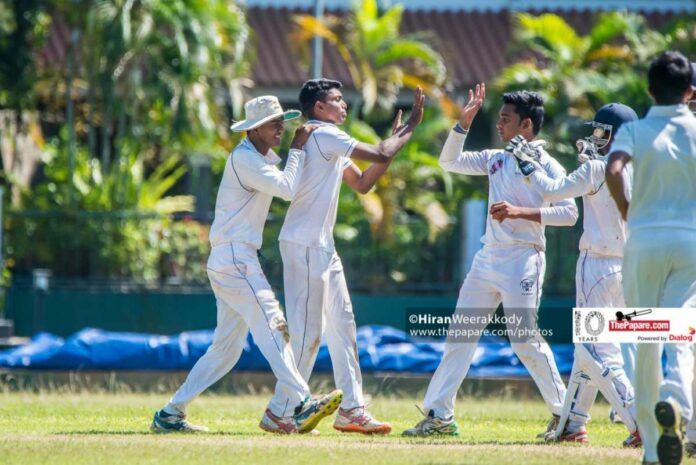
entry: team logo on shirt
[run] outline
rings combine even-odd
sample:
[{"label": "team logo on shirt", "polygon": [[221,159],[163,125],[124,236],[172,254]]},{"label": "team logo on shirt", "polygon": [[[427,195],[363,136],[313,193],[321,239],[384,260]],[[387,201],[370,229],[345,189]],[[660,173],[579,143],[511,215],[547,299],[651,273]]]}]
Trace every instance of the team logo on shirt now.
[{"label": "team logo on shirt", "polygon": [[503,167],[503,160],[499,159],[497,160],[491,164],[491,166],[489,170],[489,174],[492,175],[496,173],[497,171]]},{"label": "team logo on shirt", "polygon": [[520,284],[522,291],[522,295],[533,295],[534,283],[535,285],[534,280],[525,278],[520,283]]}]

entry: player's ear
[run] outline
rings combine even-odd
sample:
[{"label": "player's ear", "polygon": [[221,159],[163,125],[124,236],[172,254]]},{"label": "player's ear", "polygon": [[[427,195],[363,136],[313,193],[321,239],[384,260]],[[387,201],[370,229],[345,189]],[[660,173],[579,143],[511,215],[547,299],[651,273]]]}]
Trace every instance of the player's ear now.
[{"label": "player's ear", "polygon": [[526,131],[527,130],[532,130],[533,128],[533,124],[531,118],[524,118],[521,122],[521,128]]}]

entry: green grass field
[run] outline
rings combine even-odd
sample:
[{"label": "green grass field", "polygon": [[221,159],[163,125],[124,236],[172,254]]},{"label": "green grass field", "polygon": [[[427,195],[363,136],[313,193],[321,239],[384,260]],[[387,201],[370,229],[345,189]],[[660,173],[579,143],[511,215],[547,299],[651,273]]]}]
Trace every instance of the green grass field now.
[{"label": "green grass field", "polygon": [[390,465],[395,464],[578,464],[599,463],[603,465],[640,463],[640,451],[622,449],[619,444],[627,434],[623,425],[611,425],[606,418],[607,407],[604,403],[594,406],[590,432],[591,445],[545,444],[535,439],[535,435],[545,427],[548,415],[545,405],[536,401],[517,402],[499,399],[458,399],[457,418],[461,428],[461,436],[454,438],[424,439],[402,439],[400,432],[420,419],[414,404],[422,402],[420,398],[399,399],[379,397],[372,400],[370,409],[378,417],[392,422],[395,431],[388,437],[373,437],[341,434],[332,429],[330,418],[321,423],[319,436],[277,436],[262,432],[257,425],[267,400],[266,396],[203,395],[190,406],[190,420],[209,426],[213,433],[198,435],[155,435],[148,432],[152,413],[167,400],[167,396],[140,394],[37,394],[0,392],[0,464],[24,465],[49,464],[164,464],[207,465],[220,463],[299,464],[329,463]]}]

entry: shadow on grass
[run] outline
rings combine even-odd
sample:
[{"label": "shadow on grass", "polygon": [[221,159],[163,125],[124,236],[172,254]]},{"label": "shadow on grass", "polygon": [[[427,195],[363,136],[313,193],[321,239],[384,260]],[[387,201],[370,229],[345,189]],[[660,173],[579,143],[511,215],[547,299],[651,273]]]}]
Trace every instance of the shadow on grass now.
[{"label": "shadow on grass", "polygon": [[294,438],[311,439],[319,444],[327,442],[325,440],[333,441],[338,437],[349,439],[342,442],[355,442],[350,440],[353,439],[359,442],[382,443],[386,445],[404,444],[430,446],[539,446],[554,448],[561,446],[574,446],[570,443],[553,443],[530,440],[519,440],[507,441],[491,440],[487,441],[465,440],[456,437],[446,438],[406,438],[396,435],[386,436],[351,436],[321,435],[317,437],[310,435],[271,435],[261,432],[219,431],[204,433],[154,433],[144,430],[125,431],[121,430],[106,430],[93,429],[89,430],[67,431],[58,431],[49,433],[58,436],[108,436],[179,437],[194,438],[217,437],[244,438],[269,438],[278,439],[287,438],[291,443]]},{"label": "shadow on grass", "polygon": [[[145,430],[126,431],[120,430],[103,430],[94,429],[90,430],[68,431],[58,431],[49,433],[51,434],[62,436],[77,436],[102,435],[125,436],[132,436],[137,435],[141,436],[164,437],[199,437],[201,438],[211,436],[233,436],[237,437],[248,436],[257,436],[253,433],[235,432],[220,431],[203,433],[181,433],[177,432],[167,433],[155,433]],[[265,436],[261,432],[258,436]]]},{"label": "shadow on grass", "polygon": [[517,440],[507,441],[491,440],[487,441],[465,440],[459,438],[443,439],[444,438],[432,439],[404,438],[400,438],[404,443],[413,444],[418,444],[435,446],[442,445],[483,446],[491,445],[500,446],[527,446],[531,445],[548,446],[552,446],[556,444],[547,442],[530,440]]}]

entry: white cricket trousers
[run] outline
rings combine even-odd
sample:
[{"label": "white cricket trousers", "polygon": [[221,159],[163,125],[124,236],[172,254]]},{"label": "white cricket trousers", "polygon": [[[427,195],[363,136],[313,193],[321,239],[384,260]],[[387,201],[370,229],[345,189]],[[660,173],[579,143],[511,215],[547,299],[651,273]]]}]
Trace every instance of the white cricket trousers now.
[{"label": "white cricket trousers", "polygon": [[[671,343],[663,345],[664,359],[662,384],[659,388],[659,399],[672,399],[681,407],[683,417],[687,420],[696,418],[693,414],[693,395],[691,386],[694,379],[694,372],[692,368],[695,362],[693,350],[694,343]],[[631,383],[635,384],[635,363],[638,344],[621,344],[625,371]]]},{"label": "white cricket trousers", "polygon": [[[585,425],[590,418],[589,412],[599,390],[621,417],[630,433],[634,433],[636,429],[635,417],[634,390],[631,382],[624,369],[624,362],[620,345],[613,343],[583,343],[575,345],[574,360],[570,378],[568,392],[564,401],[564,409],[570,412],[569,419]],[[584,250],[580,254],[576,268],[576,308],[604,308],[608,307],[623,308],[625,304],[622,285],[622,258],[597,255]],[[589,383],[581,382],[589,379]]]},{"label": "white cricket trousers", "polygon": [[[628,307],[696,307],[696,230],[669,228],[645,228],[630,232],[625,248],[623,269],[624,277],[624,293]],[[658,461],[656,447],[659,437],[659,430],[654,415],[654,408],[660,397],[660,387],[663,381],[661,359],[663,344],[642,343],[638,345],[635,372],[635,389],[638,427],[644,443],[644,460],[649,461]],[[671,366],[669,358],[667,370],[677,370],[682,373],[688,372],[693,374],[693,358],[691,358],[691,367]]]},{"label": "white cricket trousers", "polygon": [[[696,414],[692,412],[692,417],[687,425],[686,432],[686,438],[688,442],[696,443]],[[696,398],[696,365],[694,368],[694,377],[692,380],[692,400]],[[696,350],[696,345],[692,349]]]},{"label": "white cricket trousers", "polygon": [[238,361],[245,344],[247,335],[250,330],[254,341],[268,362],[277,380],[275,393],[268,406],[276,416],[285,416],[293,414],[295,408],[303,402],[310,393],[308,386],[297,369],[290,345],[287,324],[276,298],[260,266],[255,248],[243,243],[229,243],[213,247],[207,266],[208,275],[217,303],[217,325],[214,332],[212,345],[196,363],[183,384],[172,398],[166,408],[184,412],[187,406],[194,398],[229,372]]},{"label": "white cricket trousers", "polygon": [[316,360],[323,334],[325,334],[333,368],[336,387],[345,393],[340,407],[348,409],[364,405],[361,373],[357,348],[355,320],[341,261],[336,252],[307,246],[287,241],[280,241],[280,248],[283,264],[285,304],[293,353],[300,373],[305,381],[309,380]]},{"label": "white cricket trousers", "polygon": [[[477,254],[460,290],[455,314],[492,314],[501,302],[505,311],[526,310],[536,320],[545,269],[545,257],[543,251],[527,244],[501,247],[484,246]],[[433,410],[436,417],[447,418],[453,416],[457,392],[467,374],[476,351],[479,336],[472,338],[467,337],[465,341],[447,340],[441,361],[429,385],[424,402],[425,411]],[[511,342],[512,348],[530,373],[549,408],[555,414],[560,414],[566,389],[559,373],[549,345],[538,333],[522,342]]]}]

